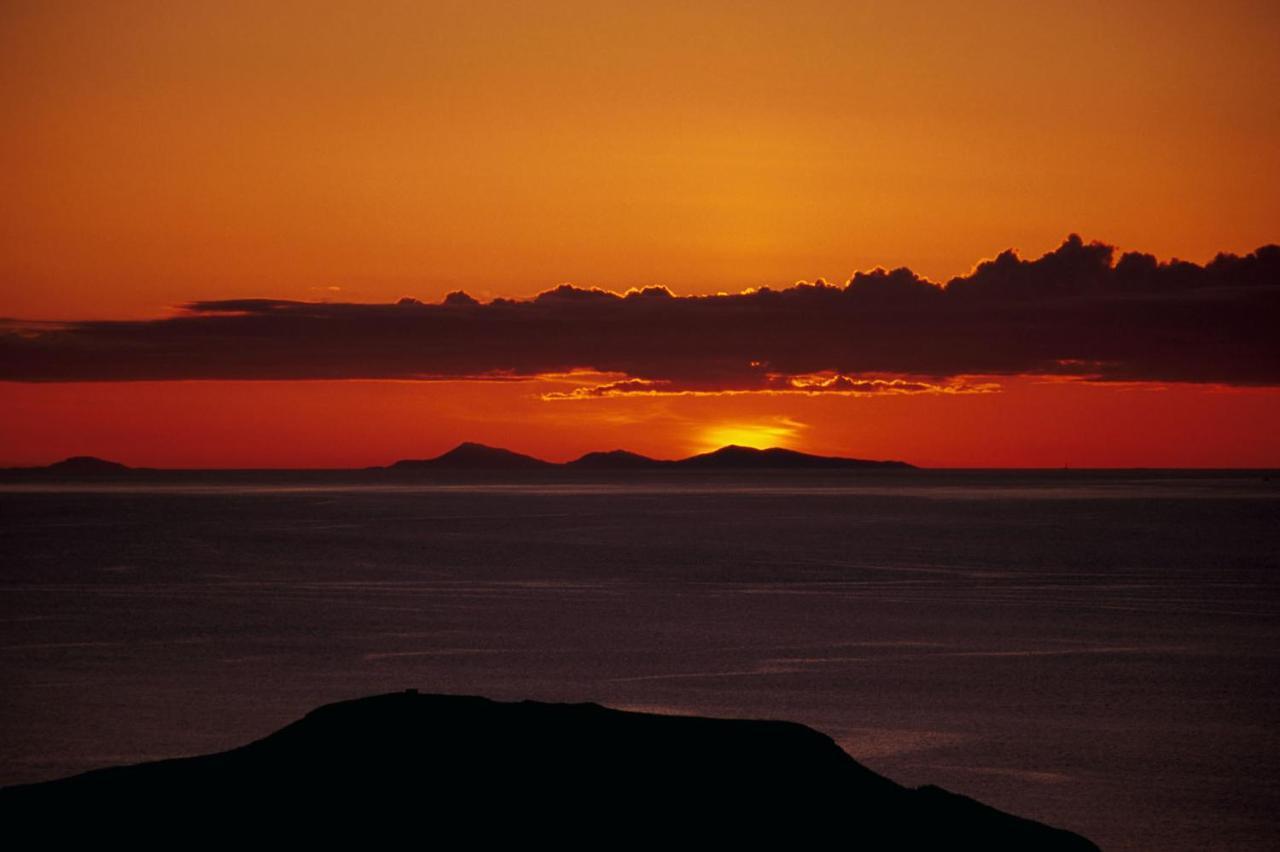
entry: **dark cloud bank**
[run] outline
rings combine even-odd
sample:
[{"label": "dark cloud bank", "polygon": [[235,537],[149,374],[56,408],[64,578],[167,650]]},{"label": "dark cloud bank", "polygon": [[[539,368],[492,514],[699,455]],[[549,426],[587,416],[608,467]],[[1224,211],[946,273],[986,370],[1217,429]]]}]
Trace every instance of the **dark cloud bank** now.
[{"label": "dark cloud bank", "polygon": [[982,389],[963,377],[1033,374],[1111,381],[1203,382],[1242,385],[1280,385],[1280,246],[1270,245],[1246,256],[1222,255],[1204,266],[1129,252],[1116,259],[1113,247],[1071,237],[1056,250],[1029,262],[1009,251],[940,287],[904,269],[858,273],[842,288],[818,283],[732,295],[677,297],[659,287],[619,294],[564,286],[524,301],[500,299],[482,304],[459,292],[434,305],[406,299],[396,304],[323,303],[254,299],[194,302],[175,317],[141,321],[87,321],[49,325],[5,323],[0,331],[0,380],[36,382],[194,379],[517,378],[582,370],[621,374],[627,379],[562,395],[579,398],[632,393],[746,391],[865,393]]}]

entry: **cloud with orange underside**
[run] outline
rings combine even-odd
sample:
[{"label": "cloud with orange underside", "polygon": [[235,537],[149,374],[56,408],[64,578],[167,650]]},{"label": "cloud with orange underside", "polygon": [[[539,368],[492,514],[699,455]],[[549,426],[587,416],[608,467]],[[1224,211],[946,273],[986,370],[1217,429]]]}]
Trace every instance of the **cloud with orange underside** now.
[{"label": "cloud with orange underside", "polygon": [[1273,330],[1280,326],[1280,246],[1266,246],[1246,256],[1222,255],[1204,266],[1128,252],[1116,260],[1113,247],[1072,236],[1054,251],[1030,261],[1008,251],[942,286],[902,269],[858,273],[842,288],[820,282],[716,296],[679,296],[655,287],[621,293],[564,285],[527,300],[497,299],[484,303],[459,292],[434,305],[404,298],[395,305],[248,299],[193,302],[173,317],[134,321],[80,321],[41,325],[10,322],[0,328],[0,380],[35,382],[207,379],[370,379],[515,381],[588,372],[616,378],[543,395],[545,400],[744,393],[860,396],[991,393],[1000,376],[1049,376],[1101,382],[1179,382],[1250,386],[1280,385],[1280,353]]}]

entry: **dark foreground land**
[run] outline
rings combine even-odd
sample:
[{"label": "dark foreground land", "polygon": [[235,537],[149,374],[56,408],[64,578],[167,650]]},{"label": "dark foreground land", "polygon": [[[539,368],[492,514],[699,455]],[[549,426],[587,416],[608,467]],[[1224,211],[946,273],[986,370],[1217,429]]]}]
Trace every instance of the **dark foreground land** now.
[{"label": "dark foreground land", "polygon": [[227,828],[244,818],[257,826],[296,826],[300,832],[377,820],[378,829],[459,830],[485,835],[574,837],[621,841],[635,834],[753,836],[759,831],[782,832],[800,839],[825,835],[852,848],[951,847],[1091,850],[1097,847],[1078,835],[1013,816],[933,786],[910,790],[858,764],[828,737],[800,724],[622,712],[593,704],[501,703],[477,697],[420,694],[410,691],[327,705],[262,740],[219,754],[96,770],[66,779],[0,789],[0,810],[11,820],[43,820],[49,815],[99,816],[134,828],[176,821]]}]

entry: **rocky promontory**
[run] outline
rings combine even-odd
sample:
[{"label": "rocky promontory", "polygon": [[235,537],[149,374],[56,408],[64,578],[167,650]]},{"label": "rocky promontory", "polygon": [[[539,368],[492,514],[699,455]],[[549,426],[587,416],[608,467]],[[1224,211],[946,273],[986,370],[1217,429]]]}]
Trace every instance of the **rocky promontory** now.
[{"label": "rocky promontory", "polygon": [[409,691],[327,705],[262,740],[222,753],[98,770],[69,778],[0,790],[0,811],[19,824],[43,823],[57,835],[70,827],[63,817],[111,834],[123,825],[145,834],[158,825],[219,833],[250,825],[314,836],[332,828],[392,831],[425,843],[454,844],[459,839],[549,840],[617,846],[638,838],[666,843],[739,841],[769,837],[855,849],[980,848],[1095,851],[1095,845],[1075,834],[1011,815],[935,787],[905,788],[859,764],[827,736],[799,724],[624,712],[592,704],[502,703],[476,697],[425,694]]}]

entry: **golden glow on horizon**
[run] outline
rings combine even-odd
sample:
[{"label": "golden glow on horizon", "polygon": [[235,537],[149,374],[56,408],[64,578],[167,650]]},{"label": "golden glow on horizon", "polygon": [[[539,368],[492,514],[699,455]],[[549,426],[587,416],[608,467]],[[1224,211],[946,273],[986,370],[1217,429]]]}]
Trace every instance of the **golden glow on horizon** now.
[{"label": "golden glow on horizon", "polygon": [[700,451],[708,451],[731,445],[764,449],[772,447],[789,447],[794,443],[805,424],[781,418],[770,422],[747,423],[741,422],[717,424],[703,429],[699,434],[697,446]]},{"label": "golden glow on horizon", "polygon": [[0,466],[44,464],[73,455],[92,454],[142,467],[360,467],[440,454],[465,439],[565,462],[591,450],[627,449],[657,458],[676,458],[735,442],[779,445],[815,454],[900,459],[924,466],[1013,467],[1280,467],[1275,425],[1280,422],[1280,394],[1265,388],[1222,389],[1170,384],[1157,392],[1083,382],[1051,383],[1005,378],[1001,395],[964,394],[882,395],[868,397],[743,395],[728,397],[608,398],[581,405],[548,404],[537,397],[554,384],[384,381],[236,382],[202,381],[44,384],[0,383]]}]

